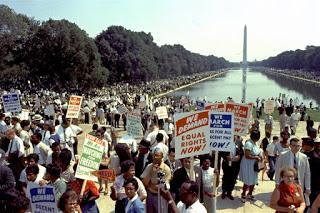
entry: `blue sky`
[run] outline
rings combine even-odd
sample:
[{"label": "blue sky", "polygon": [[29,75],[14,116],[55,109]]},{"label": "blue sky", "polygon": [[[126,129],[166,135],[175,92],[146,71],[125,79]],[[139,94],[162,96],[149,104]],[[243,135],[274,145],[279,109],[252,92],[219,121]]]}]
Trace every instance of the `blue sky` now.
[{"label": "blue sky", "polygon": [[248,27],[248,60],[261,60],[287,50],[304,49],[306,45],[320,45],[320,12],[320,0],[315,0],[0,0],[1,4],[7,5],[17,12],[22,13],[39,20],[58,19],[66,19],[75,23],[92,37],[94,37],[109,26],[114,25],[121,25],[130,30],[150,32],[158,45],[169,44],[181,44],[188,50],[205,55],[212,54],[233,61],[240,61],[242,57],[243,27],[246,23]]}]

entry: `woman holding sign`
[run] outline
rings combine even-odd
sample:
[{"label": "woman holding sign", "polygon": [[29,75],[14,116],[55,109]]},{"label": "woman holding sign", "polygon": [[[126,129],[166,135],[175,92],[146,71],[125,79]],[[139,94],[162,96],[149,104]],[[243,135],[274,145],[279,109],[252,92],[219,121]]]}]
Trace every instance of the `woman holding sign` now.
[{"label": "woman holding sign", "polygon": [[[246,141],[244,148],[245,152],[244,157],[241,161],[240,166],[240,171],[239,176],[240,180],[244,183],[243,187],[243,191],[241,195],[241,201],[244,202],[248,199],[250,200],[254,200],[254,196],[252,194],[254,187],[258,182],[258,162],[263,160],[260,156],[260,149],[256,142],[259,141],[260,137],[260,132],[257,130],[253,130],[250,135],[250,139]],[[247,190],[249,190],[248,194],[246,195]]]}]

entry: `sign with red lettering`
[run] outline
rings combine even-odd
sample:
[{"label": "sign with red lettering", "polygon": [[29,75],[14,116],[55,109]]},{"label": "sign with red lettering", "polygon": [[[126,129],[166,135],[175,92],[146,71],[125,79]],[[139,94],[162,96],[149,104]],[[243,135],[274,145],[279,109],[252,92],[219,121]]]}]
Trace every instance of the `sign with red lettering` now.
[{"label": "sign with red lettering", "polygon": [[162,107],[157,107],[156,110],[156,114],[158,115],[158,119],[164,119],[168,118],[167,108],[164,106],[160,106]]},{"label": "sign with red lettering", "polygon": [[104,169],[106,170],[102,170],[92,171],[91,174],[99,178],[100,179],[111,181],[114,181],[115,179],[115,171],[112,169]]},{"label": "sign with red lettering", "polygon": [[67,111],[66,118],[77,118],[79,117],[80,107],[81,109],[82,97],[80,96],[71,96],[69,102]]},{"label": "sign with red lettering", "polygon": [[195,112],[174,114],[175,126],[175,142],[176,154],[175,158],[178,159],[199,155],[206,154],[210,151],[208,144],[210,139],[209,132],[209,111],[199,111]]},{"label": "sign with red lettering", "polygon": [[250,122],[250,118],[251,106],[246,104],[241,104],[229,102],[227,103],[226,104],[226,112],[233,112],[234,114],[234,124],[235,130],[234,134],[236,135],[243,136],[247,134],[248,133],[248,129]]},{"label": "sign with red lettering", "polygon": [[205,106],[205,110],[215,111],[220,112],[224,112],[225,110],[225,104],[223,103],[206,103]]}]

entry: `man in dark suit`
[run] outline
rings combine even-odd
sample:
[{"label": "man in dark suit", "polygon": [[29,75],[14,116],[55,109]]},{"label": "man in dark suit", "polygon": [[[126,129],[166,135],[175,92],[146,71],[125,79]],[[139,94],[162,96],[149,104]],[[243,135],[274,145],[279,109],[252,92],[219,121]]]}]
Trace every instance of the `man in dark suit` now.
[{"label": "man in dark suit", "polygon": [[220,157],[223,159],[222,164],[223,175],[222,180],[222,193],[221,197],[223,200],[226,196],[227,197],[232,200],[234,200],[234,197],[232,196],[232,192],[234,188],[239,172],[241,159],[244,153],[243,148],[242,142],[240,136],[235,136],[235,146],[233,152],[219,152]]},{"label": "man in dark suit", "polygon": [[136,163],[135,170],[135,176],[139,178],[147,166],[148,164],[152,163],[153,159],[152,155],[150,151],[150,141],[148,141],[144,139],[143,138],[140,142],[139,147],[139,152],[138,156],[135,160],[135,165]]},{"label": "man in dark suit", "polygon": [[175,160],[175,148],[171,148],[169,149],[168,158],[164,163],[168,165],[170,168],[172,174],[172,176],[174,172],[181,167],[181,163],[180,160]]},{"label": "man in dark suit", "polygon": [[173,177],[170,182],[170,191],[172,194],[174,198],[176,203],[178,203],[180,200],[180,195],[179,197],[181,185],[185,182],[185,181],[195,179],[195,177],[190,177],[190,169],[192,165],[191,166],[191,162],[190,158],[182,158],[184,159],[180,159],[182,166],[182,167],[178,169],[173,173]]}]

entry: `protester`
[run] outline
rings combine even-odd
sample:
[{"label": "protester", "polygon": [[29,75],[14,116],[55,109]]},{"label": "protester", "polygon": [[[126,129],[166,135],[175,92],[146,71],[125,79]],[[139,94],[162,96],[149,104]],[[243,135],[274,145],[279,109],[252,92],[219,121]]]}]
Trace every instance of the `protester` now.
[{"label": "protester", "polygon": [[60,177],[60,168],[54,165],[50,164],[46,166],[46,172],[44,178],[47,182],[49,186],[53,186],[55,190],[55,199],[58,201],[62,195],[66,190],[67,189],[67,185],[65,181],[63,181]]},{"label": "protester", "polygon": [[158,190],[159,190],[169,183],[169,181],[171,178],[171,172],[169,167],[164,163],[163,162],[163,154],[160,150],[156,149],[154,152],[154,156],[153,163],[148,165],[144,172],[141,174],[142,181],[147,190],[146,210],[147,209],[148,209],[148,213],[157,213],[161,211],[163,213],[167,212],[167,203],[162,201],[162,198],[160,202],[162,205],[160,208],[158,205],[158,195],[159,197]]},{"label": "protester", "polygon": [[[254,187],[258,182],[258,170],[255,165],[262,161],[260,150],[256,143],[260,138],[260,132],[255,130],[256,131],[252,131],[250,135],[250,139],[246,141],[244,148],[244,156],[240,164],[240,171],[239,176],[240,180],[244,183],[243,187],[243,191],[241,194],[241,201],[245,203],[246,199],[253,200],[255,199],[253,195],[252,195],[254,188]],[[247,189],[248,190],[249,190],[248,194],[246,194]]]},{"label": "protester", "polygon": [[117,176],[113,185],[111,188],[111,192],[110,196],[112,200],[116,201],[115,206],[115,212],[120,213],[125,212],[125,200],[124,200],[127,196],[125,192],[124,184],[126,180],[128,180],[132,178],[136,179],[137,183],[138,183],[137,192],[139,197],[141,201],[145,200],[147,196],[147,193],[144,185],[139,178],[135,177],[135,165],[133,161],[129,160],[125,161],[121,164],[121,175]]},{"label": "protester", "polygon": [[60,210],[64,213],[82,213],[79,203],[79,198],[78,194],[75,191],[69,190],[65,192],[64,192],[61,197],[58,203],[58,206]]},{"label": "protester", "polygon": [[144,213],[145,211],[144,205],[141,201],[137,193],[138,188],[139,186],[137,180],[133,178],[132,178],[125,181],[124,184],[125,191],[127,198],[125,198],[125,213]]},{"label": "protester", "polygon": [[274,152],[276,157],[279,157],[282,152],[289,151],[290,149],[290,147],[288,139],[290,138],[290,134],[288,132],[284,131],[280,133],[281,138],[280,143],[276,143],[275,145]]},{"label": "protester", "polygon": [[[100,139],[103,143],[104,150],[103,153],[102,158],[99,169],[100,170],[108,169],[109,160],[108,155],[109,149],[108,151],[109,145],[108,143],[104,138],[103,130],[98,130],[96,134],[96,137]],[[99,192],[101,192],[103,191],[103,187],[102,182],[104,182],[105,188],[104,195],[107,195],[108,193],[108,180],[103,180],[99,178]]]},{"label": "protester", "polygon": [[24,167],[24,161],[25,151],[23,141],[16,135],[15,130],[11,129],[8,129],[6,133],[7,137],[10,141],[9,147],[7,152],[6,153],[7,161],[9,162],[9,166],[12,170],[15,177],[16,181],[18,181],[20,174]]},{"label": "protester", "polygon": [[275,171],[276,156],[275,155],[275,147],[278,142],[279,138],[278,136],[273,136],[272,141],[273,142],[269,143],[266,149],[266,154],[268,159],[269,167],[269,171],[268,169],[267,174],[270,180],[273,180],[274,175]]},{"label": "protester", "polygon": [[310,154],[309,157],[309,161],[311,177],[311,189],[310,200],[311,206],[315,200],[318,195],[320,195],[320,152],[320,139],[318,138],[317,137],[314,141],[314,146],[313,150]]},{"label": "protester", "polygon": [[127,160],[132,160],[132,158],[129,146],[125,143],[120,143],[122,144],[117,144],[115,147],[115,152],[114,154],[110,156],[110,163],[109,165],[110,169],[114,169],[117,176],[121,174],[121,163]]},{"label": "protester", "polygon": [[234,150],[231,151],[233,152],[220,152],[220,157],[223,159],[222,164],[223,175],[222,180],[222,193],[221,198],[223,199],[227,196],[230,200],[234,200],[234,197],[232,196],[232,192],[236,183],[237,178],[240,170],[240,166],[241,160],[244,154],[242,142],[240,136],[235,136],[235,146]]},{"label": "protester", "polygon": [[175,157],[175,148],[170,148],[169,151],[168,155],[168,159],[163,163],[167,164],[170,168],[172,176],[174,172],[182,166],[180,160],[176,160]]},{"label": "protester", "polygon": [[139,153],[135,160],[135,172],[136,176],[140,178],[141,175],[144,171],[148,164],[152,163],[153,159],[152,154],[149,149],[150,149],[150,142],[144,139],[142,139],[139,144],[138,151],[139,149]]},{"label": "protester", "polygon": [[276,161],[276,173],[275,180],[277,185],[279,185],[281,180],[280,179],[280,175],[281,171],[284,167],[289,166],[293,167],[296,171],[295,181],[299,184],[300,184],[303,192],[309,196],[311,192],[310,179],[310,168],[308,160],[306,155],[300,152],[301,146],[302,144],[300,139],[296,137],[294,137],[290,139],[290,151],[285,151],[287,152],[282,153]]},{"label": "protester", "polygon": [[[81,192],[84,182],[84,180],[76,178],[68,183],[68,187],[80,195],[80,207],[83,213],[84,212],[91,212],[98,213],[99,209],[96,203],[96,201],[99,197],[99,191],[95,183],[96,182],[90,181],[92,180],[87,180],[85,184],[83,194],[81,194]],[[75,171],[76,169],[76,164],[75,166]]]},{"label": "protester", "polygon": [[168,202],[168,204],[170,212],[175,213],[207,213],[207,211],[204,206],[200,203],[198,198],[199,192],[199,187],[197,183],[193,181],[189,181],[184,182],[181,187],[180,192],[181,201],[176,205],[169,191],[163,190],[162,188],[161,193],[162,197]]},{"label": "protester", "polygon": [[296,171],[293,167],[287,167],[282,168],[279,175],[280,175],[281,181],[279,185],[277,186],[272,194],[270,205],[270,207],[274,209],[278,212],[292,212],[303,213],[303,212],[305,208],[305,203],[304,199],[303,190],[295,181],[295,177],[297,176]]}]

